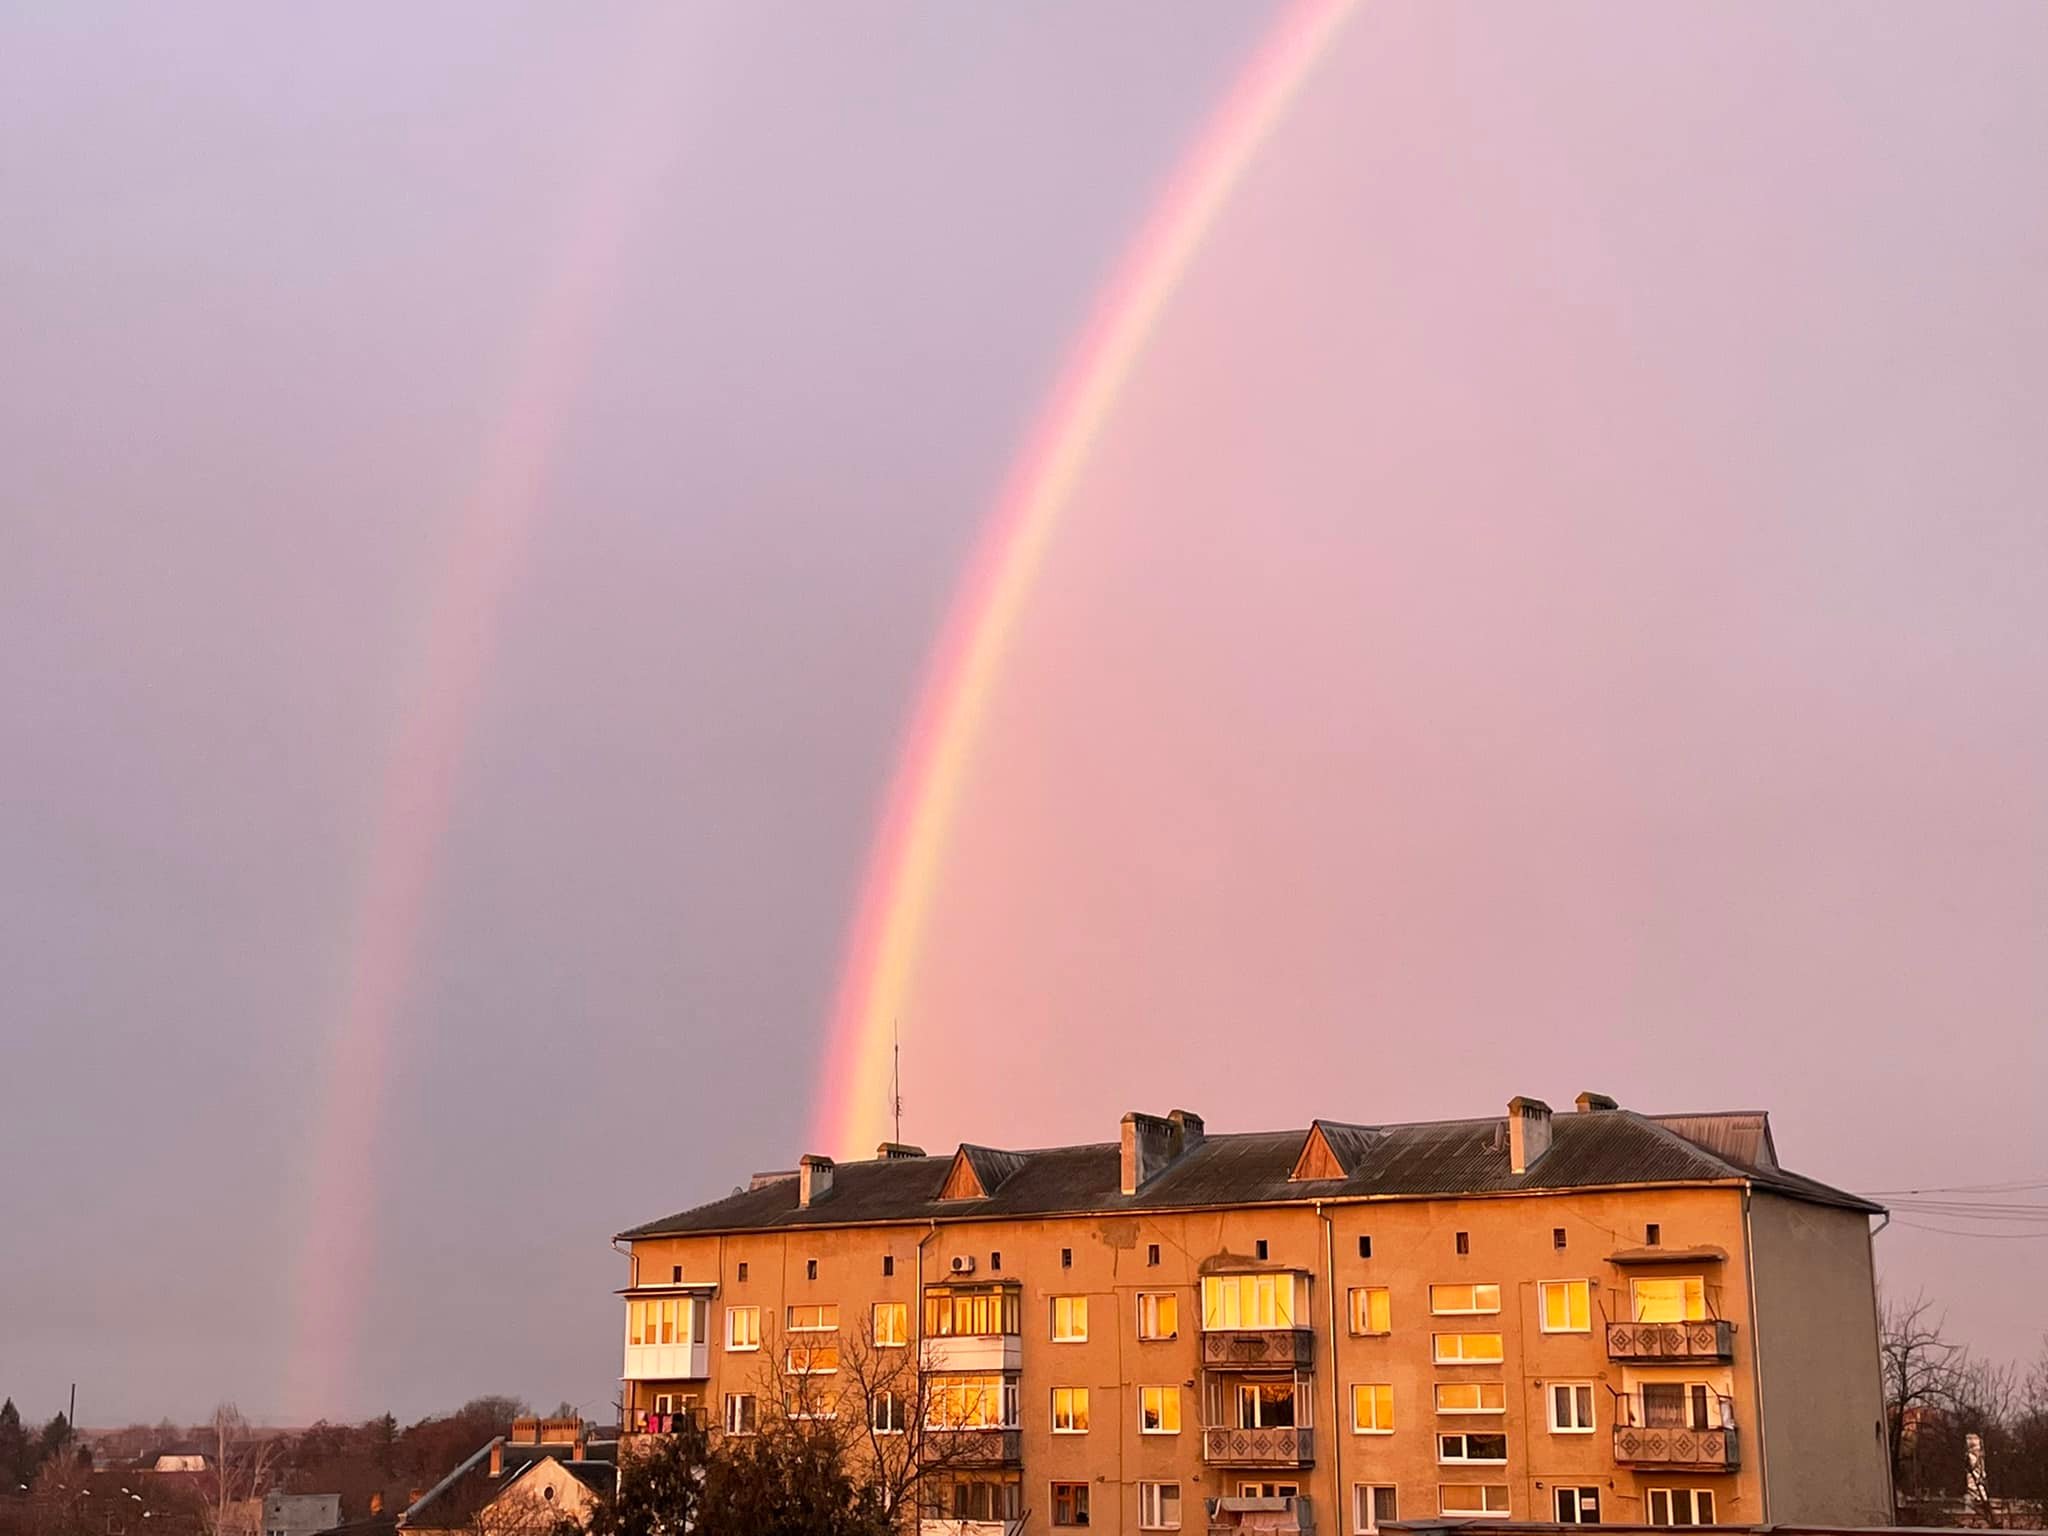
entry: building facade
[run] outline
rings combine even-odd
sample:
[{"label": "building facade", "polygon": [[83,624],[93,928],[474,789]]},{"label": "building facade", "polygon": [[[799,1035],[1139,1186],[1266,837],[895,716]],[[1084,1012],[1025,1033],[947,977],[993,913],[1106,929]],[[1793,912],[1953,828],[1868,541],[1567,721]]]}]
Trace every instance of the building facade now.
[{"label": "building facade", "polygon": [[[1118,1142],[1020,1152],[964,1145],[948,1158],[886,1145],[875,1160],[836,1165],[814,1155],[725,1199],[630,1229],[623,1404],[627,1430],[656,1434],[687,1413],[737,1434],[787,1406],[786,1382],[828,1385],[894,1349],[917,1361],[922,1415],[980,1450],[923,1491],[929,1531],[1372,1530],[1403,1517],[1657,1524],[1887,1523],[1889,1512],[1869,1219],[1879,1207],[1781,1168],[1762,1113],[1644,1116],[1587,1093],[1570,1115],[1518,1097],[1504,1117],[1388,1127],[1319,1121],[1302,1131],[1211,1135],[1196,1115],[1126,1115]],[[902,1406],[864,1405],[886,1425]]]}]

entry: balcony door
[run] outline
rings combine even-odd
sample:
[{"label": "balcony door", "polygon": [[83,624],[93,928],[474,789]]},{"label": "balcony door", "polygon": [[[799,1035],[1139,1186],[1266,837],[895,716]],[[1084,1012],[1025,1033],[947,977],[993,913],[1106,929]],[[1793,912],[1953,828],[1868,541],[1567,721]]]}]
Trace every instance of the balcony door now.
[{"label": "balcony door", "polygon": [[1714,1426],[1710,1413],[1710,1393],[1706,1383],[1645,1383],[1640,1389],[1645,1427],[1703,1430]]}]

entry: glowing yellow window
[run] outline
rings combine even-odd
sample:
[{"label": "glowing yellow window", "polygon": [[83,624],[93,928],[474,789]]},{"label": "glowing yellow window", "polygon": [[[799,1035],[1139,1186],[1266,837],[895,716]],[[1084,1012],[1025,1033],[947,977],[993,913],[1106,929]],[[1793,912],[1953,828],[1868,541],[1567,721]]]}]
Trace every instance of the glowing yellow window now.
[{"label": "glowing yellow window", "polygon": [[1052,1390],[1052,1429],[1054,1433],[1085,1433],[1089,1427],[1089,1394],[1086,1388],[1057,1387]]},{"label": "glowing yellow window", "polygon": [[1436,1410],[1441,1414],[1501,1414],[1505,1412],[1505,1385],[1499,1382],[1448,1382],[1436,1384],[1434,1389]]},{"label": "glowing yellow window", "polygon": [[876,1303],[873,1308],[872,1320],[874,1343],[881,1347],[899,1347],[907,1345],[907,1303]]},{"label": "glowing yellow window", "polygon": [[1362,1434],[1390,1433],[1394,1427],[1393,1388],[1391,1384],[1375,1383],[1371,1384],[1355,1384],[1352,1389],[1354,1432]]},{"label": "glowing yellow window", "polygon": [[1081,1342],[1087,1339],[1087,1298],[1083,1296],[1054,1296],[1052,1300],[1052,1339],[1059,1342]]},{"label": "glowing yellow window", "polygon": [[1350,1289],[1350,1330],[1355,1336],[1390,1334],[1390,1290],[1385,1287],[1358,1287]]},{"label": "glowing yellow window", "polygon": [[1683,1277],[1639,1278],[1630,1282],[1634,1322],[1669,1322],[1703,1320],[1707,1317],[1703,1278],[1698,1276]]},{"label": "glowing yellow window", "polygon": [[1590,1332],[1590,1282],[1583,1280],[1543,1281],[1539,1287],[1542,1322],[1541,1327],[1543,1332]]},{"label": "glowing yellow window", "polygon": [[1434,1360],[1440,1364],[1499,1363],[1504,1359],[1503,1336],[1496,1332],[1481,1333],[1441,1333],[1434,1335]]},{"label": "glowing yellow window", "polygon": [[1431,1311],[1440,1315],[1498,1313],[1501,1309],[1499,1284],[1445,1284],[1430,1286]]}]

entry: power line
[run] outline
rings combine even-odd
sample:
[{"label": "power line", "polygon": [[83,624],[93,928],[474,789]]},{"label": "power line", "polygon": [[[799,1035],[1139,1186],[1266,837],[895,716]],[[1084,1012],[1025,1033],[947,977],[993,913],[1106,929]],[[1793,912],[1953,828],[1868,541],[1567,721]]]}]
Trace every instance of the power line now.
[{"label": "power line", "polygon": [[2037,1189],[2048,1189],[2048,1179],[1984,1184],[1867,1191],[1861,1192],[1868,1196],[1903,1197],[1946,1194],[2009,1193]]},{"label": "power line", "polygon": [[2029,1240],[2048,1239],[2048,1228],[2029,1232],[1997,1232],[1973,1231],[1933,1226],[1899,1217],[1896,1224],[1926,1232],[1952,1236],[1992,1240]]}]

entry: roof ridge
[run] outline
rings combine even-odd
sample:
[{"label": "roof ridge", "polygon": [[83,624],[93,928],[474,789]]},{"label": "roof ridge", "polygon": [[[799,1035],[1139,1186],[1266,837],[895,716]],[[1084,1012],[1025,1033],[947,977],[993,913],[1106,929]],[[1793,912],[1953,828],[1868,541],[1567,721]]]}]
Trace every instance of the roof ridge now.
[{"label": "roof ridge", "polygon": [[1643,1126],[1654,1135],[1678,1146],[1736,1176],[1751,1176],[1752,1171],[1739,1165],[1717,1152],[1669,1128],[1645,1112],[1623,1108],[1603,1113],[1624,1115],[1634,1122]]}]

